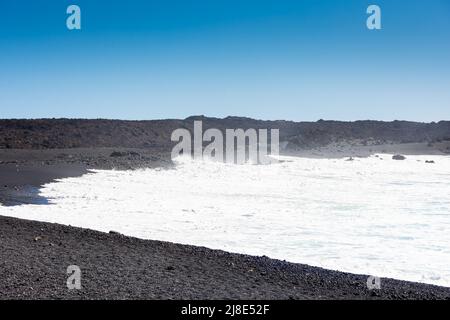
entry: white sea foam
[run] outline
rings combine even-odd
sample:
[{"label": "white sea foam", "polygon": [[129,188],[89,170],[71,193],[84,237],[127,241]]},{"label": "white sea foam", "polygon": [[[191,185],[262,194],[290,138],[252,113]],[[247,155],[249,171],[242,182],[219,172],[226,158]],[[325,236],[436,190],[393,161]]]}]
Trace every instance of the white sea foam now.
[{"label": "white sea foam", "polygon": [[[51,199],[51,205],[28,205],[12,207],[0,207],[0,214],[22,218],[59,223],[105,231],[113,230],[136,237],[205,246],[234,252],[261,255],[338,270],[450,286],[450,157],[438,156],[409,156],[403,161],[395,161],[387,154],[348,161],[341,159],[313,159],[282,157],[285,162],[266,166],[221,164],[204,161],[179,160],[175,170],[100,171],[77,178],[70,178],[46,185],[42,190],[42,195]],[[425,163],[425,160],[435,160],[434,164]]]}]

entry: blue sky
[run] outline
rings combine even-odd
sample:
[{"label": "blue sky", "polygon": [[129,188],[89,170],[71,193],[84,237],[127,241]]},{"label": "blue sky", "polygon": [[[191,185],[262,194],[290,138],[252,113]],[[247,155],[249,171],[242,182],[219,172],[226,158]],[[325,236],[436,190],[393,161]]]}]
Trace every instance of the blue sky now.
[{"label": "blue sky", "polygon": [[[392,0],[388,1],[338,0],[263,0],[141,1],[43,0],[39,1],[1,0],[0,5],[0,118],[29,118],[54,117],[141,119],[182,118],[195,114],[223,117],[229,115],[247,116],[262,119],[315,120],[321,119],[352,120],[358,119],[434,121],[450,119],[450,0]],[[366,10],[369,4],[378,4],[382,11],[382,30],[371,31],[366,28]],[[66,7],[71,4],[80,5],[82,17],[82,30],[69,31],[66,27]]]}]

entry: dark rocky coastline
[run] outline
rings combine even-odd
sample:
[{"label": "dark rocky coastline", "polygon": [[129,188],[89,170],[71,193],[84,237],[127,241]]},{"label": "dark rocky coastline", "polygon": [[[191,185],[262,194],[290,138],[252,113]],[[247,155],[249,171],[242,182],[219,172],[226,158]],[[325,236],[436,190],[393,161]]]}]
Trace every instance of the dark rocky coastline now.
[{"label": "dark rocky coastline", "polygon": [[[156,241],[142,240],[113,233],[105,233],[67,226],[23,220],[0,216],[0,299],[450,299],[450,288],[381,278],[381,289],[368,290],[367,285],[367,276],[351,274],[261,257],[236,254],[199,247]],[[81,290],[67,289],[68,265],[78,265],[81,270]]]},{"label": "dark rocky coastline", "polygon": [[[141,240],[113,233],[109,234],[61,225],[22,220],[0,216],[0,299],[288,299],[450,299],[450,288],[382,278],[381,290],[367,290],[367,275],[356,275],[270,259],[266,257],[255,257],[196,247],[157,241]],[[172,168],[171,153],[170,131],[179,127],[191,128],[193,119],[205,119],[205,127],[232,128],[280,128],[280,138],[289,144],[281,153],[317,157],[366,156],[371,153],[383,151],[406,154],[447,154],[450,149],[450,122],[427,124],[404,122],[364,122],[350,123],[322,121],[315,123],[299,123],[283,121],[262,121],[232,117],[221,119],[195,117],[185,120],[138,121],[86,120],[0,120],[0,203],[5,205],[42,204],[47,202],[37,194],[41,185],[60,178],[80,176],[90,169],[116,169],[123,170],[152,167]],[[66,286],[66,267],[75,264],[82,269],[82,290],[68,290]]]}]

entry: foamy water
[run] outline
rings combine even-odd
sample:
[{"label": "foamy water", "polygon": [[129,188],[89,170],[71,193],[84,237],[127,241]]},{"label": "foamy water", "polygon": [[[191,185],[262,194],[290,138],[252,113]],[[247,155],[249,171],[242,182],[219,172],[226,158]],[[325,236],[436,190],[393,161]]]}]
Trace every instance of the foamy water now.
[{"label": "foamy water", "polygon": [[[282,157],[286,162],[267,166],[222,164],[203,161],[179,160],[175,170],[97,171],[79,178],[70,178],[46,185],[40,194],[51,199],[52,205],[27,205],[12,207],[0,207],[0,214],[14,217],[59,223],[105,231],[112,230],[140,238],[162,240],[275,258],[338,270],[450,286],[450,157],[438,156],[409,156],[403,161],[392,160],[390,155],[381,155],[352,161]],[[435,164],[427,164],[424,160],[434,160]]]}]

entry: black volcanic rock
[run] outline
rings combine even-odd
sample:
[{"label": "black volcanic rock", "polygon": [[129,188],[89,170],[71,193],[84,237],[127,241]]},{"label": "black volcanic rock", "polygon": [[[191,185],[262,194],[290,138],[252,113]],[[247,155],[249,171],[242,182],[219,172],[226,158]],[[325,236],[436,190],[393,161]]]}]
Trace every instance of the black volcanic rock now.
[{"label": "black volcanic rock", "polygon": [[405,156],[401,155],[397,155],[399,154],[392,156],[392,159],[395,160],[405,160],[406,158]]},{"label": "black volcanic rock", "polygon": [[432,143],[437,142],[450,141],[450,121],[444,121],[433,123],[422,123],[402,121],[385,122],[379,121],[363,121],[347,122],[322,120],[317,122],[267,121],[241,117],[227,117],[223,119],[200,116],[193,116],[183,120],[170,119],[166,120],[134,121],[95,119],[90,120],[82,119],[40,119],[30,120],[22,119],[0,120],[0,148],[32,149],[91,148],[101,147],[148,148],[156,147],[170,149],[173,144],[170,138],[173,131],[178,128],[186,128],[192,132],[194,120],[203,120],[203,130],[210,128],[217,128],[223,132],[227,129],[247,128],[264,129],[280,129],[280,142],[285,142],[290,149],[300,148],[305,149],[320,147],[342,141],[358,141],[360,145],[394,143],[425,142]]}]

